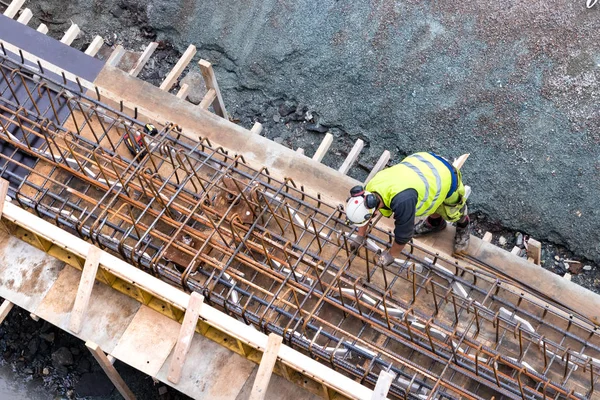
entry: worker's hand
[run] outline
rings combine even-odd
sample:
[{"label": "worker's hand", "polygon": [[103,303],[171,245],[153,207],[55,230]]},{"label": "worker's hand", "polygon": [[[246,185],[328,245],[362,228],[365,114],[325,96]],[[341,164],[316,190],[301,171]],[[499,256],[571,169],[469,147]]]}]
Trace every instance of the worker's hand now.
[{"label": "worker's hand", "polygon": [[388,252],[387,251],[380,254],[376,262],[376,265],[380,267],[386,267],[394,262],[395,258]]},{"label": "worker's hand", "polygon": [[348,239],[348,243],[351,251],[353,252],[358,250],[365,242],[366,241],[366,237],[361,235],[357,235]]}]

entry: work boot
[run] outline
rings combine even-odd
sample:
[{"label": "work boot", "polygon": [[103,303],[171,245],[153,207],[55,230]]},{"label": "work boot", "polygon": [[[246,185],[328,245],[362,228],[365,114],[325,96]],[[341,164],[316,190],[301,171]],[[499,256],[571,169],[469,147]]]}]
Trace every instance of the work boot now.
[{"label": "work boot", "polygon": [[422,220],[416,224],[414,229],[415,233],[415,236],[419,236],[427,234],[441,231],[445,229],[448,223],[440,217],[439,219],[440,221],[436,224],[437,221],[434,219],[432,224],[432,219],[429,217],[424,220]]},{"label": "work boot", "polygon": [[470,234],[470,224],[468,220],[464,226],[457,224],[456,229],[454,240],[454,253],[464,253],[467,249],[469,244]]}]

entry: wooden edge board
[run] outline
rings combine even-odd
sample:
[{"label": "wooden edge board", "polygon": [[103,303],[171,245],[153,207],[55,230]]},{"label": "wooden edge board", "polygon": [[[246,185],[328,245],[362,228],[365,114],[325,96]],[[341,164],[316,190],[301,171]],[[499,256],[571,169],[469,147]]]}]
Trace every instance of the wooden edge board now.
[{"label": "wooden edge board", "polygon": [[161,90],[169,91],[172,88],[176,81],[190,62],[196,53],[196,47],[190,44],[186,50],[172,69],[161,84],[160,87]]},{"label": "wooden edge board", "polygon": [[13,0],[8,6],[4,12],[4,15],[9,18],[14,18],[14,17],[18,12],[25,2],[25,0]]},{"label": "wooden edge board", "polygon": [[452,165],[457,169],[460,170],[470,155],[470,153],[468,153],[461,155],[459,158],[454,161]]},{"label": "wooden edge board", "polygon": [[329,149],[333,141],[333,135],[330,133],[326,133],[321,143],[312,158],[314,160],[320,163]]},{"label": "wooden edge board", "polygon": [[100,49],[104,43],[104,41],[102,37],[98,35],[96,35],[90,44],[85,51],[85,54],[90,55],[88,56],[94,57]]},{"label": "wooden edge board", "polygon": [[210,88],[206,93],[205,95],[199,104],[199,107],[205,110],[209,108],[211,104],[213,104],[216,98],[216,91],[214,88]]},{"label": "wooden edge board", "polygon": [[199,315],[205,298],[197,292],[193,292],[189,298],[189,302],[187,307],[173,355],[169,367],[169,372],[167,378],[170,382],[176,384],[179,382],[188,351],[189,351],[198,321]]},{"label": "wooden edge board", "polygon": [[364,182],[365,185],[380,171],[387,165],[391,156],[390,152],[388,150],[384,150],[382,154]]},{"label": "wooden edge board", "polygon": [[22,10],[20,15],[17,20],[17,21],[25,25],[27,25],[33,16],[33,15],[32,11],[28,8],[24,8],[26,9]]},{"label": "wooden edge board", "polygon": [[182,84],[176,95],[176,97],[183,99],[186,99],[187,96],[189,91],[189,85],[187,84]]},{"label": "wooden edge board", "polygon": [[76,39],[80,32],[80,29],[77,24],[72,24],[68,29],[60,40],[60,42],[69,46],[70,46],[75,39]]},{"label": "wooden edge board", "polygon": [[349,170],[354,163],[357,159],[364,146],[363,140],[359,139],[355,143],[353,147],[346,158],[343,163],[338,170],[340,173],[347,174]]},{"label": "wooden edge board", "polygon": [[114,49],[109,57],[106,62],[106,64],[115,67],[118,65],[125,53],[125,50],[122,45],[117,45]]},{"label": "wooden edge board", "polygon": [[200,67],[207,89],[214,89],[216,97],[212,104],[216,114],[228,120],[228,114],[226,110],[225,106],[214,71],[211,63],[203,59],[202,59],[197,63]]},{"label": "wooden edge board", "polygon": [[250,400],[261,400],[265,399],[266,394],[268,387],[278,355],[282,343],[283,337],[270,332],[268,336],[267,346],[263,353],[249,399]]},{"label": "wooden edge board", "polygon": [[70,317],[69,328],[73,333],[80,333],[82,326],[84,317],[89,304],[96,276],[98,270],[101,251],[97,246],[90,246],[86,257],[77,292],[76,297]]},{"label": "wooden edge board", "polygon": [[49,30],[46,24],[42,23],[41,23],[36,30],[41,33],[43,34],[47,34]]},{"label": "wooden edge board", "polygon": [[[286,345],[282,345],[279,352],[279,359],[288,367],[312,377],[316,381],[348,397],[358,399],[371,399],[372,390]],[[190,295],[138,269],[117,257],[105,251],[101,251],[100,261],[101,267],[119,278],[142,288],[150,294],[182,310],[186,309]],[[91,244],[80,238],[61,229],[12,203],[6,203],[3,218],[16,224],[60,247],[68,248],[70,252],[80,257],[85,257]],[[256,349],[266,348],[267,336],[248,325],[227,315],[205,303],[200,312],[200,317],[208,324],[218,330],[227,334],[245,344]]]},{"label": "wooden edge board", "polygon": [[7,316],[12,309],[14,305],[13,303],[5,299],[0,306],[0,324],[4,321]]},{"label": "wooden edge board", "polygon": [[530,238],[527,243],[528,244],[527,249],[527,254],[528,258],[532,258],[533,260],[532,262],[538,265],[540,265],[541,261],[541,243],[538,241],[534,239]]},{"label": "wooden edge board", "polygon": [[117,389],[122,396],[127,400],[135,400],[135,396],[128,387],[121,377],[118,372],[107,357],[105,353],[100,349],[98,345],[90,341],[84,343],[96,360],[102,368],[108,377]]},{"label": "wooden edge board", "polygon": [[393,372],[381,371],[375,386],[373,394],[371,400],[382,400],[386,399],[390,388],[392,383],[396,376]]},{"label": "wooden edge board", "polygon": [[129,72],[129,75],[136,77],[141,71],[159,45],[157,42],[151,42],[145,49],[141,55],[138,59],[136,63]]},{"label": "wooden edge board", "polygon": [[259,122],[255,122],[253,126],[250,130],[251,133],[254,134],[260,135],[263,129],[263,125]]}]

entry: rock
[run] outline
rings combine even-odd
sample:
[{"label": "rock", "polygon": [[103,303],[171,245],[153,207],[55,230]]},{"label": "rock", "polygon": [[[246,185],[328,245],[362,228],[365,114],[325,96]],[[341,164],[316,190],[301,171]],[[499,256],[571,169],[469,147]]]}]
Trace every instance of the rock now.
[{"label": "rock", "polygon": [[583,265],[579,262],[575,261],[571,261],[568,265],[569,265],[569,271],[573,274],[577,274],[581,273],[583,269]]},{"label": "rock", "polygon": [[42,339],[48,342],[53,342],[55,338],[55,336],[54,332],[49,332],[51,333],[43,333],[39,335]]},{"label": "rock", "polygon": [[81,376],[74,389],[78,397],[82,397],[109,396],[113,390],[113,385],[105,373],[101,372],[96,372],[94,373],[87,373]]},{"label": "rock", "polygon": [[160,396],[162,396],[166,394],[167,394],[168,390],[166,386],[163,386],[159,388],[158,392]]},{"label": "rock", "polygon": [[50,372],[49,368],[45,367],[44,369],[43,367],[42,374],[45,375],[49,375],[50,373]]},{"label": "rock", "polygon": [[284,138],[280,136],[276,137],[273,140],[275,143],[282,144],[284,140]]},{"label": "rock", "polygon": [[516,240],[515,245],[520,247],[521,246],[523,245],[523,237],[522,233],[517,233],[516,238]]},{"label": "rock", "polygon": [[556,261],[560,261],[560,256],[559,255],[555,255],[554,258]]},{"label": "rock", "polygon": [[207,91],[205,83],[201,72],[193,68],[180,82],[180,86],[186,83],[189,87],[187,98],[187,100],[194,104],[199,104]]},{"label": "rock", "polygon": [[34,370],[30,368],[26,368],[22,371],[26,374],[29,374],[30,375],[34,373]]},{"label": "rock", "polygon": [[507,241],[507,240],[504,236],[500,236],[498,240],[499,244],[502,246],[506,245]]},{"label": "rock", "polygon": [[281,117],[285,117],[295,112],[297,107],[296,105],[292,104],[286,102],[286,103],[281,104],[279,107],[279,113]]},{"label": "rock", "polygon": [[277,123],[278,122],[280,121],[280,115],[277,113],[272,115],[274,116],[272,117],[273,121]]},{"label": "rock", "polygon": [[53,365],[57,368],[62,367],[69,366],[73,364],[73,356],[69,350],[65,347],[61,347],[53,353],[51,357]]},{"label": "rock", "polygon": [[78,356],[80,353],[80,349],[76,347],[70,347],[69,349],[72,355],[74,356]]},{"label": "rock", "polygon": [[80,373],[81,374],[92,371],[91,370],[91,364],[89,360],[85,357],[82,357],[77,363],[76,367],[76,371]]},{"label": "rock", "polygon": [[592,266],[590,265],[585,265],[583,268],[583,270],[588,271],[592,270]]},{"label": "rock", "polygon": [[38,339],[36,338],[34,338],[30,340],[28,344],[28,351],[30,356],[34,356],[37,353],[38,349]]},{"label": "rock", "polygon": [[329,129],[327,126],[321,125],[317,123],[310,123],[305,126],[305,128],[306,130],[320,133],[324,133],[328,131]]},{"label": "rock", "polygon": [[123,13],[124,10],[120,7],[113,7],[110,12],[115,18],[119,18]]}]

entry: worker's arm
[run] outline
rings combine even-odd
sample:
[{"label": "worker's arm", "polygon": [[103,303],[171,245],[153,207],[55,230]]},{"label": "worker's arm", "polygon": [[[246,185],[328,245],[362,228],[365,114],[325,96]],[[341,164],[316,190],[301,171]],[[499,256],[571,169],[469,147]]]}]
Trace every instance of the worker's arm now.
[{"label": "worker's arm", "polygon": [[416,210],[416,206],[418,198],[417,192],[413,189],[409,189],[397,194],[392,200],[390,207],[394,214],[395,225],[394,234],[394,242],[390,250],[386,253],[382,254],[380,261],[381,264],[386,265],[392,263],[394,258],[400,257],[401,253],[405,246],[411,239],[413,235]]}]

